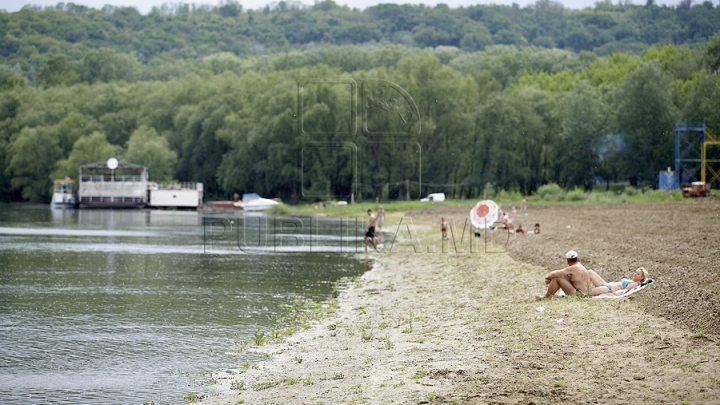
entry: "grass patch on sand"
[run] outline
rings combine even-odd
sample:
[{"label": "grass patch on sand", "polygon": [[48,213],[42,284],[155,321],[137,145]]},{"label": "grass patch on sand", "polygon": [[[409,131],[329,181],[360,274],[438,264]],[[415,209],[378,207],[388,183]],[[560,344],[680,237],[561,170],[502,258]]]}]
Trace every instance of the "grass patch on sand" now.
[{"label": "grass patch on sand", "polygon": [[[663,190],[655,190],[646,186],[637,188],[626,185],[619,186],[615,185],[608,191],[603,188],[588,192],[581,189],[565,190],[556,184],[549,184],[540,187],[533,196],[525,196],[518,192],[502,191],[486,195],[486,199],[491,199],[503,207],[515,206],[519,209],[523,199],[527,198],[530,206],[537,205],[542,206],[564,204],[609,204],[686,201],[678,190],[670,192]],[[268,211],[268,214],[278,216],[313,216],[336,217],[358,217],[361,221],[365,219],[367,209],[372,209],[375,214],[379,206],[383,207],[388,216],[398,215],[410,211],[433,209],[448,207],[470,207],[483,197],[462,199],[448,199],[442,202],[398,201],[384,201],[376,205],[375,201],[357,201],[352,205],[337,205],[335,201],[331,206],[323,207],[308,203],[302,203],[294,206],[282,204]]]},{"label": "grass patch on sand", "polygon": [[[607,204],[630,203],[665,202],[670,201],[688,201],[682,197],[681,192],[676,190],[671,192],[663,190],[654,190],[646,187],[640,188],[636,188],[628,186],[621,190],[609,191],[599,190],[588,192],[578,189],[567,191],[554,184],[548,184],[540,187],[535,195],[528,198],[529,205],[536,205],[577,204]],[[520,204],[514,201],[509,203],[517,206]],[[504,200],[501,204],[508,204]]]},{"label": "grass patch on sand", "polygon": [[[372,209],[373,213],[377,214],[377,209],[374,201],[356,201],[355,205],[337,205],[326,207],[317,208],[312,204],[300,204],[293,206],[285,206],[284,213],[279,215],[306,216],[347,217],[357,217],[361,220],[365,219],[367,209]],[[473,200],[447,200],[443,202],[398,201],[392,201],[382,202],[378,205],[383,207],[387,215],[407,212],[411,211],[444,207],[463,206],[472,205],[478,202]]]}]

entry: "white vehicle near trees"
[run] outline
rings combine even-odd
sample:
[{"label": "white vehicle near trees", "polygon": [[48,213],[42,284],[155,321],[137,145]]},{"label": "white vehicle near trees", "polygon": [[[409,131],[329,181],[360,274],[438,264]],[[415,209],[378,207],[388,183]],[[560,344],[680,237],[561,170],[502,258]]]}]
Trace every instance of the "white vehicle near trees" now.
[{"label": "white vehicle near trees", "polygon": [[445,201],[446,198],[444,193],[431,193],[425,198],[423,198],[419,201],[424,202],[440,202]]}]

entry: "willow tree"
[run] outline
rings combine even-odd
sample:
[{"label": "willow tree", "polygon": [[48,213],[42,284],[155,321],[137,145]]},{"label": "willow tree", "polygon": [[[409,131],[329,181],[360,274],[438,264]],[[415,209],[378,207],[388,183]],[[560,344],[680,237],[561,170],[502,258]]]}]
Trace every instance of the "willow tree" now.
[{"label": "willow tree", "polygon": [[673,164],[674,148],[674,126],[677,115],[676,109],[672,101],[671,78],[663,72],[656,61],[641,64],[641,65],[627,76],[625,83],[619,89],[616,113],[618,130],[623,133],[628,147],[624,153],[627,165],[625,174],[632,184],[636,185],[641,181],[647,184],[657,184],[658,172]]}]

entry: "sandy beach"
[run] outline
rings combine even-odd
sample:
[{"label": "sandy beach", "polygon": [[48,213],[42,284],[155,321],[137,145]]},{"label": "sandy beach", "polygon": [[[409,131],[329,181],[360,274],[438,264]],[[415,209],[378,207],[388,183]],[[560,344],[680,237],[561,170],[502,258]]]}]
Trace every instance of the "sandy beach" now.
[{"label": "sandy beach", "polygon": [[[694,317],[692,307],[686,308],[687,320],[657,306],[670,302],[675,293],[666,287],[674,278],[655,265],[647,266],[658,283],[624,300],[575,298],[535,301],[532,295],[544,292],[543,276],[549,271],[564,267],[562,257],[556,250],[568,250],[565,229],[576,224],[557,220],[560,212],[576,212],[573,221],[582,221],[594,207],[559,207],[531,210],[525,221],[545,221],[543,234],[536,236],[514,236],[506,246],[486,253],[484,247],[459,253],[450,248],[445,254],[433,223],[442,215],[457,216],[460,229],[463,212],[455,209],[409,213],[424,249],[418,254],[400,229],[400,243],[392,246],[392,251],[368,254],[366,259],[375,261],[374,267],[340,294],[336,313],[308,330],[271,344],[251,348],[269,356],[251,367],[227,371],[215,376],[218,384],[211,388],[218,393],[202,400],[206,404],[537,404],[556,402],[616,404],[627,403],[720,404],[720,342],[713,326],[717,313]],[[597,251],[591,254],[594,243],[589,236],[578,249],[597,269],[609,271],[613,264],[601,256],[609,246],[597,244]],[[613,271],[625,277],[626,262]],[[652,210],[638,205],[638,215]],[[617,249],[622,249],[622,238],[616,238]],[[398,224],[397,215],[387,222]],[[702,303],[695,304],[702,312]]]}]

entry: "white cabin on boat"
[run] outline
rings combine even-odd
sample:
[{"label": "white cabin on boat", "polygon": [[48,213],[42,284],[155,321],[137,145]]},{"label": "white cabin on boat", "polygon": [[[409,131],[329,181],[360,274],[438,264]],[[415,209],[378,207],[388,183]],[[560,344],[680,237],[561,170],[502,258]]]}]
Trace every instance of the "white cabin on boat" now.
[{"label": "white cabin on boat", "polygon": [[192,208],[196,209],[202,205],[203,201],[203,183],[161,183],[159,184],[154,182],[149,185],[148,195],[149,193],[148,205],[153,208]]},{"label": "white cabin on boat", "polygon": [[147,202],[148,178],[147,167],[139,165],[121,162],[111,159],[106,162],[99,162],[80,166],[78,195],[80,208],[143,208]]}]

